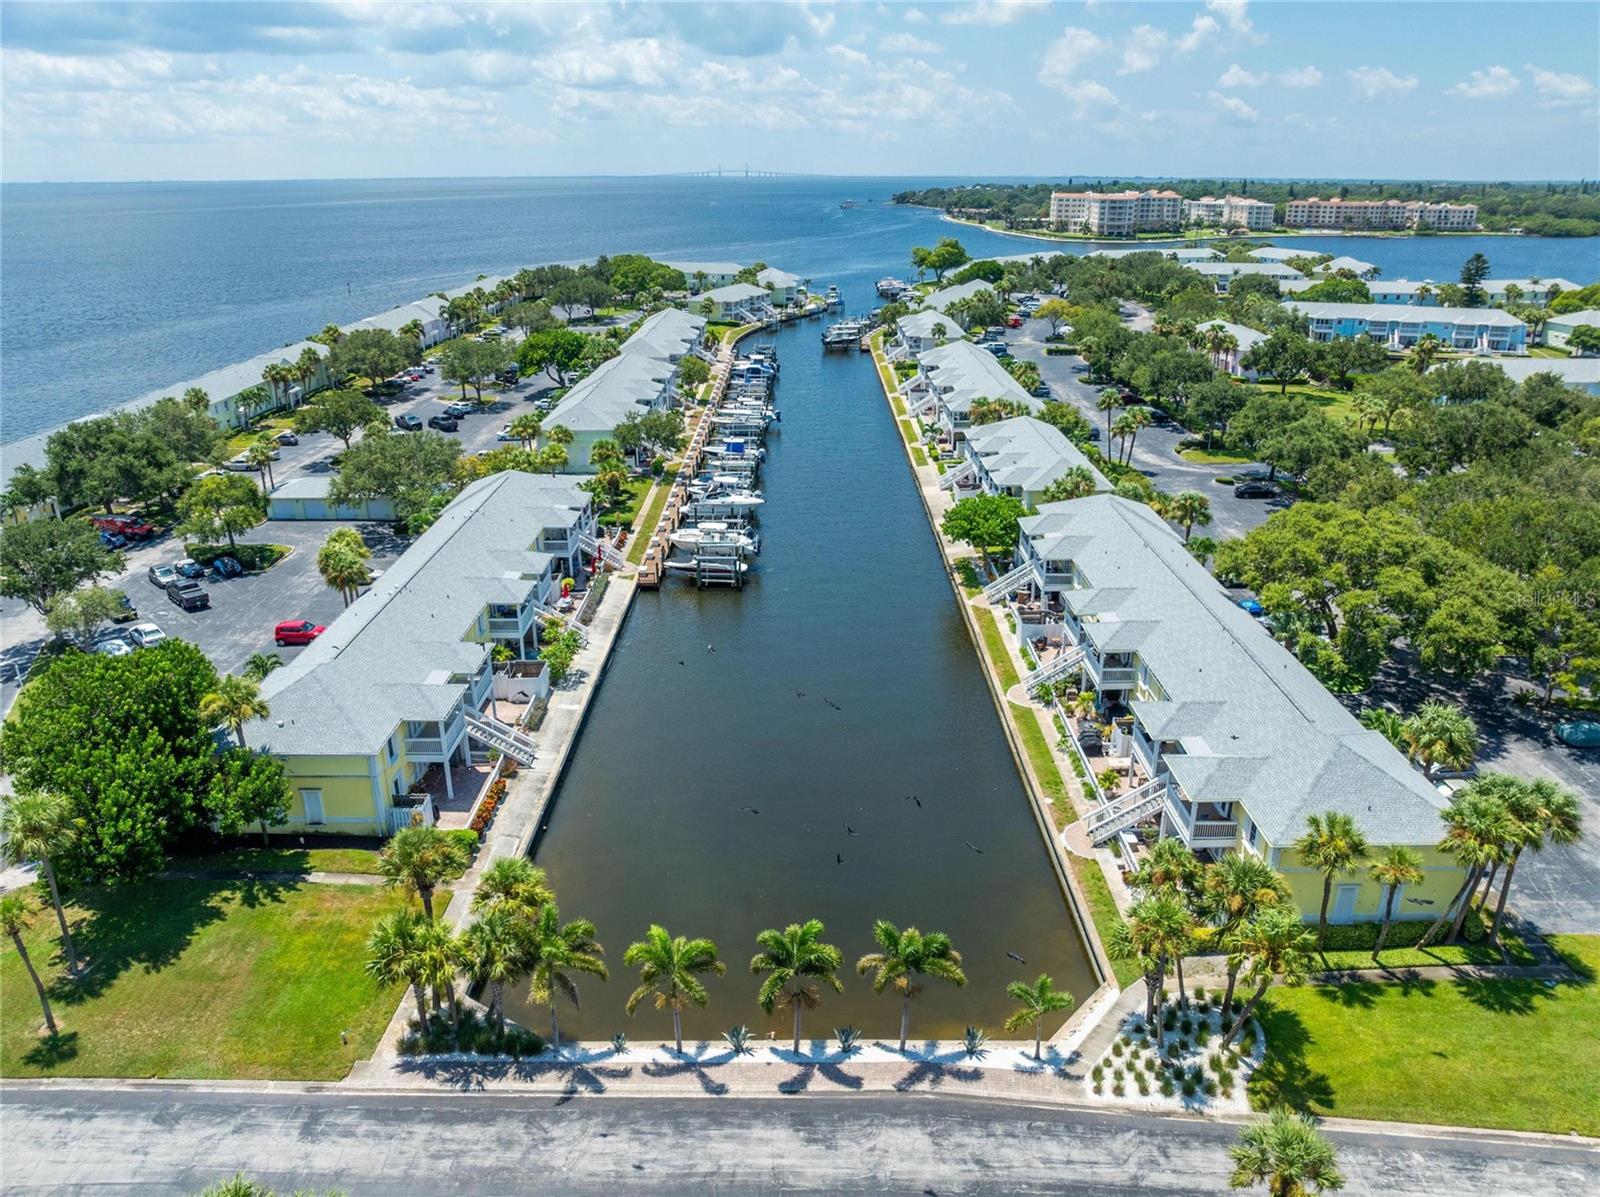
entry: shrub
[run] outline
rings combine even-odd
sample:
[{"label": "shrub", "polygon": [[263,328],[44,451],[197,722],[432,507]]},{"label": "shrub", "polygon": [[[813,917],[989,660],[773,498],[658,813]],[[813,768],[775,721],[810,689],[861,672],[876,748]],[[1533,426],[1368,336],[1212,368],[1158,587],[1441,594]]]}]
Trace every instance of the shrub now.
[{"label": "shrub", "polygon": [[1195,1036],[1195,1042],[1198,1047],[1204,1048],[1207,1044],[1211,1036],[1211,1030],[1208,1024],[1203,1024],[1199,1026]]},{"label": "shrub", "polygon": [[1171,1060],[1176,1060],[1181,1052],[1177,1042],[1167,1044],[1166,1053]]},{"label": "shrub", "polygon": [[474,854],[480,841],[480,837],[478,832],[469,828],[460,828],[444,832],[445,839],[459,846],[469,857]]},{"label": "shrub", "polygon": [[1123,1082],[1120,1079],[1113,1082],[1112,1091],[1115,1096],[1120,1097],[1125,1096],[1126,1088]]},{"label": "shrub", "polygon": [[1183,1097],[1190,1098],[1196,1096],[1197,1088],[1193,1080],[1185,1079],[1181,1085]]},{"label": "shrub", "polygon": [[1196,985],[1192,991],[1193,998],[1198,1002],[1203,1002],[1206,998],[1206,990],[1204,986],[1200,985]]},{"label": "shrub", "polygon": [[1176,1029],[1177,1025],[1177,1015],[1175,1011],[1169,1008],[1164,1013],[1162,1019],[1162,1026],[1167,1031],[1172,1031]]},{"label": "shrub", "polygon": [[1091,1070],[1091,1074],[1093,1081],[1098,1085],[1103,1080],[1105,1069],[1103,1063],[1096,1063]]},{"label": "shrub", "polygon": [[1122,1039],[1118,1039],[1113,1042],[1112,1049],[1113,1056],[1121,1057],[1124,1052],[1124,1043]]},{"label": "shrub", "polygon": [[475,835],[479,835],[488,827],[504,797],[507,790],[507,782],[502,778],[496,778],[488,788],[471,820],[470,829]]},{"label": "shrub", "polygon": [[1194,1024],[1191,1018],[1186,1015],[1180,1020],[1180,1028],[1183,1035],[1187,1036],[1193,1033],[1194,1028]]},{"label": "shrub", "polygon": [[1141,1096],[1148,1096],[1150,1091],[1150,1085],[1148,1080],[1142,1072],[1135,1075],[1136,1085]]},{"label": "shrub", "polygon": [[1119,1067],[1114,1067],[1112,1071],[1112,1080],[1119,1083],[1123,1080],[1124,1076],[1123,1070]]},{"label": "shrub", "polygon": [[1175,1086],[1170,1078],[1163,1077],[1160,1083],[1160,1091],[1163,1096],[1169,1098],[1173,1096],[1175,1092]]},{"label": "shrub", "polygon": [[1206,1078],[1202,1084],[1203,1092],[1209,1097],[1214,1097],[1218,1091],[1218,1083],[1214,1079]]}]

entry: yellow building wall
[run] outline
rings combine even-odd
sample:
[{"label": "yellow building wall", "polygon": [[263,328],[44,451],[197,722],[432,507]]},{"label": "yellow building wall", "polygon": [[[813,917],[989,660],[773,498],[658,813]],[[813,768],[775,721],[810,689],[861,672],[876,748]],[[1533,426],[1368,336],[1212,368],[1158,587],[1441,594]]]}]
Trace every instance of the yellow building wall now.
[{"label": "yellow building wall", "polygon": [[[1408,845],[1421,856],[1424,881],[1403,890],[1393,913],[1397,920],[1435,918],[1445,910],[1464,879],[1464,872],[1454,859],[1430,845]],[[1294,900],[1308,918],[1315,919],[1321,906],[1324,877],[1322,873],[1305,865],[1293,847],[1284,849],[1278,857],[1276,866],[1290,886]],[[1361,922],[1381,920],[1384,888],[1371,878],[1369,866],[1380,858],[1385,846],[1369,846],[1369,855],[1354,874],[1335,877],[1329,910],[1332,915],[1340,885],[1360,885],[1355,908],[1356,920]],[[1272,860],[1270,849],[1262,839],[1267,859]]]},{"label": "yellow building wall", "polygon": [[[376,811],[370,756],[283,756],[278,758],[283,764],[292,793],[287,822],[288,828],[296,830],[314,830],[320,834],[347,834],[364,835],[387,834],[387,823],[380,824]],[[304,789],[321,790],[324,822],[315,825],[308,824],[302,793]],[[392,766],[379,770],[383,810],[388,811]]]}]

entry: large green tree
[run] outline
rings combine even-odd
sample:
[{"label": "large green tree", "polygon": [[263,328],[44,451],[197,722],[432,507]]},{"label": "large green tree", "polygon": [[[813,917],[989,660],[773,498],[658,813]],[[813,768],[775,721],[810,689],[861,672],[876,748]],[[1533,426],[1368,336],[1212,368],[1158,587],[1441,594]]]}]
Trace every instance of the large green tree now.
[{"label": "large green tree", "polygon": [[948,538],[972,546],[984,554],[1009,551],[1017,545],[1019,534],[1019,521],[1027,512],[1020,499],[1009,495],[978,495],[959,500],[942,516],[941,529]]},{"label": "large green tree", "polygon": [[184,495],[179,504],[180,524],[178,530],[185,536],[202,543],[215,544],[225,538],[231,548],[236,547],[236,536],[261,523],[266,513],[266,500],[261,490],[247,477],[237,473],[225,473],[202,478]]},{"label": "large green tree", "polygon": [[330,489],[330,498],[337,504],[354,504],[378,498],[389,498],[400,520],[407,520],[425,509],[430,501],[449,480],[462,451],[459,440],[431,430],[405,434],[391,433],[365,436],[346,453]]},{"label": "large green tree", "polygon": [[295,413],[294,422],[296,430],[302,434],[324,431],[336,436],[348,450],[356,431],[383,419],[382,409],[357,390],[336,389],[321,393],[315,401],[302,407]]},{"label": "large green tree", "polygon": [[0,594],[23,600],[42,616],[47,615],[53,600],[83,583],[123,569],[125,559],[120,552],[109,550],[102,544],[95,529],[87,521],[44,518],[0,529]]},{"label": "large green tree", "polygon": [[332,349],[329,360],[329,370],[335,381],[351,375],[366,379],[374,386],[392,376],[403,367],[418,360],[420,352],[416,343],[385,329],[356,329],[344,335]]}]

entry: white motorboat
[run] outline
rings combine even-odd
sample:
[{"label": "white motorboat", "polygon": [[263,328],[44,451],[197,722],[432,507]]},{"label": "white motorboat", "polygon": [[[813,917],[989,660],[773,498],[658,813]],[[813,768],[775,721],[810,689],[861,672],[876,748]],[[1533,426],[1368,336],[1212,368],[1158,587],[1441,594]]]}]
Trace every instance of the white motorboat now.
[{"label": "white motorboat", "polygon": [[764,504],[765,500],[760,495],[750,491],[714,490],[702,495],[693,497],[695,505],[719,511],[738,511],[751,510]]},{"label": "white motorboat", "polygon": [[703,521],[697,525],[681,527],[671,534],[670,542],[677,547],[692,550],[701,545],[730,545],[746,552],[759,554],[759,537],[731,527],[728,523],[721,521]]}]

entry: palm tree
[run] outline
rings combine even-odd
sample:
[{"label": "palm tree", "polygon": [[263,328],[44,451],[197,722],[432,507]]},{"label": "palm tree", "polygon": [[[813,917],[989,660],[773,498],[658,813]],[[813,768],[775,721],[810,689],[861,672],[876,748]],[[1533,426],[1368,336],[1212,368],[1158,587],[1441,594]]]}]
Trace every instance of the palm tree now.
[{"label": "palm tree", "polygon": [[1418,303],[1425,305],[1428,299],[1432,298],[1435,292],[1435,288],[1426,282],[1417,287],[1414,293]]},{"label": "palm tree", "polygon": [[787,1007],[793,1011],[793,1051],[799,1055],[803,1011],[820,1005],[820,986],[825,983],[836,992],[843,992],[843,986],[836,974],[844,960],[836,946],[820,941],[825,925],[814,917],[802,924],[789,924],[782,932],[769,928],[758,933],[755,940],[763,950],[752,958],[750,968],[752,975],[766,975],[758,991],[758,1003],[769,1016],[776,1007]]},{"label": "palm tree", "polygon": [[1377,731],[1394,746],[1407,751],[1406,730],[1407,720],[1401,715],[1382,707],[1364,708],[1360,713],[1359,722],[1367,729]]},{"label": "palm tree", "polygon": [[533,413],[525,413],[518,416],[509,424],[508,431],[518,439],[524,449],[531,452],[541,433],[542,423],[541,417]]},{"label": "palm tree", "polygon": [[463,935],[463,949],[468,968],[477,983],[487,986],[490,998],[488,1012],[498,1030],[503,1031],[505,1024],[503,998],[505,988],[527,974],[527,923],[515,908],[502,904],[487,908]]},{"label": "palm tree", "polygon": [[58,1033],[58,1027],[55,1021],[46,990],[31,959],[23,939],[23,933],[29,925],[29,911],[25,897],[18,892],[0,898],[0,931],[10,937],[35,987],[41,1006],[46,1026],[52,1035]]},{"label": "palm tree", "polygon": [[1431,701],[1423,703],[1405,722],[1404,737],[1408,752],[1424,765],[1424,776],[1432,780],[1434,768],[1440,764],[1455,769],[1464,769],[1472,763],[1479,746],[1479,736],[1475,723],[1460,707],[1443,702]]},{"label": "palm tree", "polygon": [[1271,983],[1279,977],[1285,985],[1300,985],[1306,978],[1312,961],[1313,937],[1305,928],[1299,911],[1290,904],[1267,907],[1255,920],[1242,924],[1233,931],[1224,945],[1229,954],[1231,967],[1236,957],[1245,970],[1245,979],[1256,983],[1255,991],[1225,1035],[1220,1047],[1226,1050],[1251,1018]]},{"label": "palm tree", "polygon": [[1324,878],[1316,944],[1320,952],[1324,943],[1329,903],[1335,876],[1354,874],[1367,854],[1367,841],[1349,815],[1341,812],[1329,812],[1324,815],[1312,814],[1307,817],[1307,830],[1293,844],[1305,864],[1321,872]]},{"label": "palm tree", "polygon": [[1337,1168],[1334,1148],[1319,1132],[1310,1118],[1282,1107],[1272,1111],[1265,1120],[1242,1127],[1235,1144],[1228,1150],[1235,1167],[1229,1182],[1232,1189],[1244,1189],[1265,1182],[1272,1197],[1303,1197],[1310,1192],[1320,1193],[1342,1189],[1345,1182]]},{"label": "palm tree", "polygon": [[1041,494],[1044,502],[1057,502],[1081,498],[1094,494],[1097,488],[1094,476],[1086,466],[1072,466],[1050,484]]},{"label": "palm tree", "polygon": [[709,993],[697,974],[710,972],[721,976],[727,969],[718,958],[716,944],[708,938],[671,937],[663,927],[652,923],[644,940],[634,942],[624,951],[623,964],[640,967],[640,983],[627,1000],[626,1009],[631,1016],[645,998],[653,995],[656,1009],[671,1009],[676,1050],[682,1054],[681,1012],[687,1004],[704,1007],[709,1003]]},{"label": "palm tree", "polygon": [[1075,999],[1071,993],[1056,990],[1049,975],[1042,973],[1032,985],[1022,981],[1010,982],[1006,991],[1009,998],[1018,1003],[1018,1007],[1005,1021],[1004,1026],[1007,1033],[1014,1033],[1031,1022],[1035,1035],[1035,1061],[1042,1058],[1042,1019],[1048,1015],[1072,1010],[1075,1006]]},{"label": "palm tree", "polygon": [[552,446],[559,446],[563,448],[571,445],[574,439],[572,431],[565,426],[557,424],[545,431],[544,436]]},{"label": "palm tree", "polygon": [[1426,373],[1445,346],[1443,341],[1433,333],[1425,333],[1412,345],[1408,358],[1413,370],[1420,375]]},{"label": "palm tree", "polygon": [[1143,898],[1131,906],[1125,919],[1114,928],[1108,947],[1111,957],[1135,961],[1143,972],[1146,985],[1146,1021],[1153,1025],[1156,1015],[1156,1005],[1168,965],[1174,956],[1180,957],[1191,947],[1194,924],[1194,917],[1181,902],[1169,893],[1159,892]]},{"label": "palm tree", "polygon": [[1539,852],[1545,844],[1568,845],[1582,837],[1580,800],[1572,793],[1545,778],[1519,784],[1506,803],[1519,831],[1506,866],[1489,937],[1491,942],[1497,943],[1504,916],[1507,899],[1518,860],[1525,847]]},{"label": "palm tree", "polygon": [[63,795],[39,791],[14,794],[0,813],[0,859],[13,866],[37,860],[47,884],[56,915],[70,975],[78,974],[79,964],[61,900],[53,862],[63,852],[69,850],[78,837],[79,827],[73,816],[70,802]]},{"label": "palm tree", "polygon": [[494,861],[483,873],[472,899],[472,910],[479,911],[503,906],[528,917],[535,915],[539,908],[555,901],[555,894],[549,885],[545,871],[535,866],[525,857],[504,857]]},{"label": "palm tree", "polygon": [[[1206,915],[1218,924],[1217,941],[1221,942],[1240,925],[1255,919],[1265,909],[1288,903],[1290,892],[1284,878],[1261,858],[1230,851],[1205,869],[1201,885],[1201,906]],[[1238,974],[1238,966],[1230,961],[1227,968],[1228,980],[1222,1006],[1224,1016],[1230,1010]]]},{"label": "palm tree", "polygon": [[375,924],[367,942],[365,972],[383,985],[402,984],[412,988],[416,1002],[419,1026],[426,1028],[428,1011],[424,989],[425,963],[422,951],[422,930],[429,920],[414,912],[401,910],[382,916]]},{"label": "palm tree", "polygon": [[245,747],[243,726],[252,719],[266,719],[270,713],[269,705],[260,696],[258,684],[247,678],[224,674],[218,681],[216,689],[202,698],[198,710],[200,717],[211,725],[224,724],[231,730],[239,747]]},{"label": "palm tree", "polygon": [[436,827],[416,826],[403,828],[392,836],[378,856],[379,870],[387,886],[399,886],[404,892],[417,894],[429,921],[434,919],[432,895],[441,882],[459,876],[468,864],[467,851]]},{"label": "palm tree", "polygon": [[1423,879],[1421,855],[1403,845],[1391,845],[1382,857],[1369,866],[1369,874],[1385,891],[1382,921],[1378,938],[1373,951],[1374,960],[1378,959],[1390,929],[1396,895],[1403,886],[1419,884]]},{"label": "palm tree", "polygon": [[1108,443],[1113,434],[1112,412],[1121,407],[1123,403],[1120,391],[1113,387],[1107,387],[1100,390],[1097,395],[1096,404],[1097,409],[1106,413]]},{"label": "palm tree", "polygon": [[1138,407],[1131,410],[1118,420],[1127,419],[1131,420],[1132,426],[1131,431],[1127,438],[1127,446],[1124,464],[1131,464],[1132,453],[1136,444],[1138,431],[1150,423],[1151,418],[1146,408]]},{"label": "palm tree", "polygon": [[1470,904],[1470,896],[1486,870],[1505,860],[1507,843],[1514,837],[1513,821],[1501,794],[1504,788],[1497,775],[1492,774],[1475,780],[1454,796],[1442,815],[1447,828],[1439,848],[1454,857],[1466,870],[1463,882],[1456,894],[1424,935],[1418,946],[1426,946],[1454,913],[1451,938],[1458,934]]},{"label": "palm tree", "polygon": [[459,1050],[461,1008],[456,989],[457,973],[470,963],[470,953],[463,938],[457,936],[446,923],[428,920],[417,931],[418,950],[424,983],[432,992],[435,1011],[448,1004],[451,1021],[453,1046]]},{"label": "palm tree", "polygon": [[351,528],[340,528],[331,533],[319,550],[316,561],[319,572],[329,586],[340,593],[347,608],[359,594],[361,589],[372,582],[372,574],[366,562],[371,552],[358,532]]},{"label": "palm tree", "polygon": [[1179,524],[1183,528],[1185,544],[1189,542],[1194,525],[1205,526],[1210,524],[1212,516],[1208,497],[1199,492],[1188,491],[1172,496],[1166,514],[1168,518]]},{"label": "palm tree", "polygon": [[256,652],[248,659],[241,674],[247,679],[259,683],[275,670],[284,664],[280,654]]},{"label": "palm tree", "polygon": [[245,451],[245,460],[260,474],[263,493],[270,491],[274,485],[271,463],[274,455],[277,451],[276,443],[269,434],[263,433],[254,440]]},{"label": "palm tree", "polygon": [[1110,434],[1120,442],[1116,459],[1119,464],[1125,464],[1125,457],[1131,452],[1130,445],[1130,439],[1137,434],[1137,425],[1134,420],[1132,413],[1124,413],[1116,418],[1110,429]]},{"label": "palm tree", "polygon": [[905,1052],[909,1031],[911,999],[923,988],[915,979],[921,975],[949,981],[958,988],[966,985],[960,954],[952,946],[948,935],[941,932],[922,933],[914,927],[899,929],[886,920],[878,919],[873,924],[872,935],[880,950],[862,956],[856,964],[858,975],[873,973],[873,991],[880,994],[891,985],[902,997],[900,1051]]},{"label": "palm tree", "polygon": [[425,331],[421,319],[413,319],[402,326],[398,331],[399,335],[416,341],[420,349]]},{"label": "palm tree", "polygon": [[553,1050],[559,1053],[560,1043],[557,997],[564,994],[576,1009],[579,1005],[579,992],[572,973],[584,973],[606,979],[609,973],[602,959],[603,949],[594,938],[597,929],[591,921],[581,918],[562,924],[557,904],[551,902],[542,906],[530,930],[528,946],[528,961],[531,978],[530,995],[534,1003],[550,1005]]},{"label": "palm tree", "polygon": [[261,379],[268,387],[273,406],[278,406],[280,387],[287,387],[292,377],[288,367],[283,362],[274,362],[266,366],[262,372]]},{"label": "palm tree", "polygon": [[[315,350],[308,347],[303,349],[293,365],[295,377],[301,383],[302,399],[309,393],[311,381],[323,366],[323,357]],[[420,331],[420,322],[412,321],[416,325]]]}]

